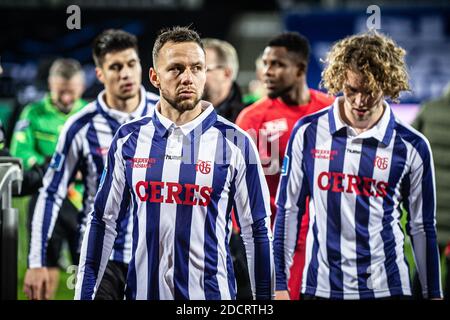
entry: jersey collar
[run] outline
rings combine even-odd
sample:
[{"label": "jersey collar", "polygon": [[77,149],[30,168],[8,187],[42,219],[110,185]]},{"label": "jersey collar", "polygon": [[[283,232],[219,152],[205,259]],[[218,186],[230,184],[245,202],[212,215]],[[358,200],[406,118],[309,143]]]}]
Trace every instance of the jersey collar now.
[{"label": "jersey collar", "polygon": [[203,111],[200,115],[191,121],[178,127],[174,122],[164,116],[159,112],[160,106],[159,100],[155,107],[153,115],[153,121],[155,125],[156,131],[161,137],[165,136],[167,132],[171,127],[175,128],[179,128],[184,136],[192,134],[196,137],[203,133],[214,124],[217,118],[217,115],[212,104],[206,101],[201,101],[201,107]]},{"label": "jersey collar", "polygon": [[385,109],[381,119],[376,125],[369,130],[357,135],[354,129],[343,121],[340,113],[339,102],[340,98],[336,98],[333,104],[333,107],[329,109],[328,113],[329,115],[329,125],[330,133],[333,135],[344,128],[346,128],[347,134],[349,136],[362,139],[373,138],[387,146],[389,144],[392,137],[395,124],[395,117],[388,103],[384,100]]}]

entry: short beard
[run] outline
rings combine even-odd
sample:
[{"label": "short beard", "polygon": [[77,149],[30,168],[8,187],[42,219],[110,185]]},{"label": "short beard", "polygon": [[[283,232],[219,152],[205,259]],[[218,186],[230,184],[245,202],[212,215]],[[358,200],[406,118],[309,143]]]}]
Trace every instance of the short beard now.
[{"label": "short beard", "polygon": [[201,95],[197,95],[197,97],[192,104],[179,98],[173,99],[168,96],[165,91],[161,89],[161,95],[169,104],[170,105],[180,113],[184,113],[186,111],[190,111],[194,109],[199,102],[200,102],[201,98],[197,98]]},{"label": "short beard", "polygon": [[269,98],[273,99],[284,96],[287,93],[293,89],[294,85],[293,85],[277,90],[278,91],[269,92],[268,95]]}]

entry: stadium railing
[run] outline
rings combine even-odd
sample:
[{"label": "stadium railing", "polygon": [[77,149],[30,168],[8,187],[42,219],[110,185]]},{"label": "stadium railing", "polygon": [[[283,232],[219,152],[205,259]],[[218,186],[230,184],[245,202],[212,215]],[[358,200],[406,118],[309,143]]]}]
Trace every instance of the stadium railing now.
[{"label": "stadium railing", "polygon": [[12,197],[13,193],[20,193],[21,185],[23,178],[22,167],[22,163],[20,159],[8,157],[0,157],[0,248],[0,300],[17,300],[17,271],[18,243],[18,210],[12,207]]}]

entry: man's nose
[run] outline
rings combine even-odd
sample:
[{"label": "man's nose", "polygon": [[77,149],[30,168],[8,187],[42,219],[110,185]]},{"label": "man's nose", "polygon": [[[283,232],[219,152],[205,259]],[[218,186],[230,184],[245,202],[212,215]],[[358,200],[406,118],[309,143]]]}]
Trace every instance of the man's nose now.
[{"label": "man's nose", "polygon": [[73,95],[68,93],[64,93],[66,94],[62,94],[61,98],[61,102],[66,106],[67,106],[73,103],[74,99]]},{"label": "man's nose", "polygon": [[363,102],[363,97],[361,93],[357,93],[355,97],[354,104],[357,106],[361,106]]},{"label": "man's nose", "polygon": [[131,71],[129,67],[123,67],[120,73],[120,77],[123,79],[124,77],[125,79],[130,77],[131,73]]},{"label": "man's nose", "polygon": [[263,69],[263,75],[265,76],[269,76],[269,77],[273,75],[273,69],[268,65],[266,66],[264,66]]},{"label": "man's nose", "polygon": [[185,84],[189,84],[193,82],[193,74],[190,68],[186,68],[183,73],[182,76],[182,83]]}]

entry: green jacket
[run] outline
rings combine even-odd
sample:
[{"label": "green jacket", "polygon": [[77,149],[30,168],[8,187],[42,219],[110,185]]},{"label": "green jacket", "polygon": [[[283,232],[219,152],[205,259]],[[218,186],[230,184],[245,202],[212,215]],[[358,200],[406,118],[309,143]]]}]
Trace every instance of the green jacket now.
[{"label": "green jacket", "polygon": [[[35,164],[44,164],[47,160],[51,158],[55,150],[60,132],[64,124],[68,118],[83,108],[87,103],[83,98],[76,101],[70,113],[66,114],[60,111],[57,107],[52,104],[49,93],[43,99],[37,102],[27,105],[22,112],[17,123],[12,137],[10,150],[12,155],[23,159],[24,169],[28,170]],[[76,189],[69,193],[68,197],[75,206],[81,208],[81,203],[82,185],[77,182]]]},{"label": "green jacket", "polygon": [[421,111],[412,125],[427,137],[431,145],[435,167],[436,184],[437,212],[436,216],[437,224],[437,231],[438,241],[441,245],[445,245],[450,239],[450,88],[441,98],[428,102],[424,104]]}]

